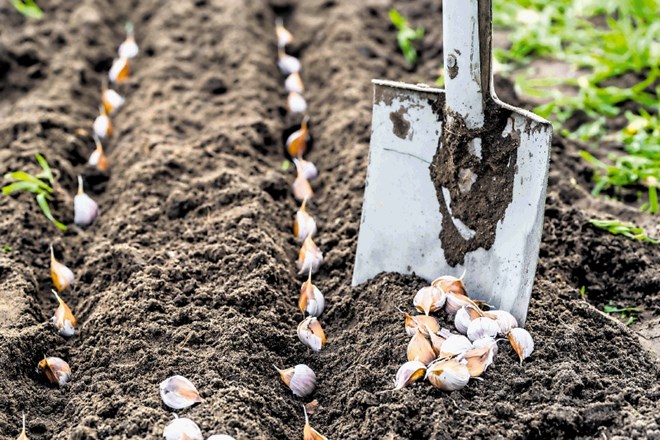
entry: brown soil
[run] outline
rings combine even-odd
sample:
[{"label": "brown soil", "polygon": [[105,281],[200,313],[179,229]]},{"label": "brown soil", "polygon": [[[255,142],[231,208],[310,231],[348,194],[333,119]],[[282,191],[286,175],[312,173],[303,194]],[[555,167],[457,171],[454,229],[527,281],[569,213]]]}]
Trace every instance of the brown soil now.
[{"label": "brown soil", "polygon": [[[205,434],[228,433],[238,438],[301,439],[303,420],[299,403],[281,383],[272,367],[307,363],[317,372],[319,409],[310,422],[332,439],[549,438],[660,438],[660,372],[654,356],[641,347],[635,330],[598,311],[605,303],[640,306],[645,323],[660,316],[660,256],[657,247],[607,235],[586,225],[590,217],[609,215],[651,226],[654,219],[620,203],[591,198],[589,170],[578,160],[576,146],[557,137],[554,143],[541,259],[527,323],[537,350],[521,368],[505,343],[485,378],[449,395],[422,383],[398,392],[389,392],[396,369],[404,361],[407,339],[396,306],[408,307],[422,279],[385,274],[358,288],[350,287],[370,135],[371,77],[432,82],[441,55],[440,2],[419,0],[401,5],[401,13],[428,29],[418,69],[411,71],[398,51],[387,16],[388,2],[327,0],[252,2],[198,0],[194,2],[43,0],[46,20],[28,23],[2,2],[0,9],[0,173],[23,167],[35,172],[33,154],[42,151],[56,171],[61,189],[54,214],[70,223],[76,175],[84,174],[103,212],[93,227],[60,233],[45,220],[29,195],[0,199],[0,246],[11,246],[11,252],[0,252],[0,431],[5,439],[18,437],[21,411],[27,413],[30,439],[157,439],[172,416],[160,401],[158,383],[171,374],[184,374],[197,385],[205,402],[180,413],[196,420]],[[330,340],[320,355],[311,353],[296,340],[296,302],[300,281],[294,274],[297,245],[290,231],[295,204],[288,190],[294,175],[281,170],[283,133],[287,128],[281,82],[275,63],[274,14],[282,14],[299,41],[295,47],[303,62],[315,147],[310,157],[321,170],[311,211],[320,225],[318,243],[327,258],[315,282],[326,295],[328,306],[321,320]],[[123,88],[128,102],[115,119],[117,131],[107,148],[113,166],[109,177],[92,172],[84,164],[94,142],[77,129],[89,129],[97,108],[99,83],[109,67],[127,17],[134,21],[141,49],[131,81]],[[78,283],[64,296],[80,320],[80,334],[67,341],[57,336],[48,321],[55,308],[48,272],[48,245],[53,242],[59,258],[75,271]],[[64,357],[73,369],[72,383],[60,389],[48,385],[33,370],[43,355]],[[498,91],[503,100],[515,103],[510,87]],[[577,290],[585,285],[586,302]]]}]

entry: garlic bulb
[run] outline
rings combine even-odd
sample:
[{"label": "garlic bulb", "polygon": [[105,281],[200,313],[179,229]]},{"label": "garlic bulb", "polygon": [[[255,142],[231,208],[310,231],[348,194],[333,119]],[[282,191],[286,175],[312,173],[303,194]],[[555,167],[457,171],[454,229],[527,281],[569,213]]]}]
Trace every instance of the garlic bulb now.
[{"label": "garlic bulb", "polygon": [[427,365],[435,359],[436,355],[430,342],[428,341],[419,328],[418,328],[415,334],[411,339],[407,347],[407,357],[408,361],[419,361],[425,365]]},{"label": "garlic bulb", "polygon": [[433,281],[432,285],[438,287],[448,294],[451,293],[467,296],[467,293],[462,278],[458,278],[451,276],[440,276]]},{"label": "garlic bulb", "polygon": [[107,158],[104,152],[103,147],[101,143],[99,138],[94,133],[94,138],[96,146],[95,150],[90,156],[88,162],[89,165],[94,167],[103,172],[107,171],[109,167],[109,163]]},{"label": "garlic bulb", "polygon": [[186,418],[178,418],[175,413],[176,418],[169,423],[164,429],[163,436],[166,440],[204,440],[200,429],[197,424],[190,419]]},{"label": "garlic bulb", "polygon": [[61,336],[70,337],[74,335],[77,321],[70,309],[60,297],[56,291],[52,290],[53,294],[55,295],[59,305],[54,315],[51,319]]},{"label": "garlic bulb", "polygon": [[279,16],[276,20],[275,30],[278,43],[278,48],[281,49],[285,48],[285,46],[293,41],[293,37],[291,33],[284,27],[282,19]]},{"label": "garlic bulb", "polygon": [[301,342],[316,352],[320,352],[326,342],[326,336],[317,318],[312,316],[309,316],[298,325],[297,332],[299,338]]},{"label": "garlic bulb", "polygon": [[301,122],[301,128],[297,130],[288,136],[286,142],[286,146],[288,152],[292,158],[301,158],[305,154],[307,145],[307,139],[309,135],[308,121],[309,119],[306,115]]},{"label": "garlic bulb", "polygon": [[298,241],[302,242],[309,236],[313,236],[317,231],[317,226],[315,221],[313,217],[307,213],[306,209],[306,205],[307,199],[304,199],[300,208],[297,212],[294,220],[294,224],[293,231]]},{"label": "garlic bulb", "polygon": [[394,382],[395,387],[394,390],[398,390],[414,382],[420,378],[424,377],[426,370],[426,366],[422,362],[415,360],[404,363],[398,370]]},{"label": "garlic bulb", "polygon": [[125,81],[129,78],[130,72],[129,63],[128,58],[122,57],[114,60],[112,65],[109,71],[108,76],[109,80],[113,83],[121,83]]},{"label": "garlic bulb", "polygon": [[276,370],[278,371],[283,382],[290,388],[294,395],[304,398],[312,394],[316,385],[316,376],[313,370],[305,364],[300,364],[287,369],[281,370],[275,366]]},{"label": "garlic bulb", "polygon": [[313,240],[311,235],[309,235],[302,244],[296,264],[299,270],[298,275],[310,272],[315,273],[323,262],[323,254]]},{"label": "garlic bulb", "polygon": [[310,269],[307,281],[302,285],[298,304],[304,316],[306,312],[308,315],[317,317],[321,315],[324,309],[325,305],[324,297],[320,290],[311,282],[311,269]]},{"label": "garlic bulb", "polygon": [[301,62],[296,58],[290,55],[288,55],[281,49],[278,54],[278,59],[277,64],[282,74],[286,76],[290,75],[290,74],[299,72],[301,69]]},{"label": "garlic bulb", "polygon": [[293,114],[297,113],[302,114],[307,110],[307,103],[305,99],[301,94],[294,92],[289,92],[287,99],[287,105],[289,113]]},{"label": "garlic bulb", "polygon": [[431,383],[435,387],[445,391],[451,391],[460,390],[468,384],[470,377],[470,373],[464,360],[460,362],[455,359],[442,359],[428,366],[426,374],[426,377]]},{"label": "garlic bulb", "polygon": [[420,289],[416,294],[413,300],[413,304],[419,311],[424,313],[427,315],[442,308],[445,303],[446,297],[445,293],[439,288],[433,286],[429,286]]},{"label": "garlic bulb", "polygon": [[202,400],[195,386],[186,378],[179,375],[170,377],[160,383],[160,396],[164,403],[169,407],[175,409],[181,409],[186,408],[202,401]]},{"label": "garlic bulb", "polygon": [[103,106],[99,107],[99,116],[97,116],[93,123],[93,131],[96,136],[101,139],[104,139],[112,134],[112,124],[110,119]]},{"label": "garlic bulb", "polygon": [[118,93],[112,89],[105,88],[102,92],[101,98],[104,109],[107,114],[112,114],[124,105],[125,99]]},{"label": "garlic bulb", "polygon": [[74,224],[81,226],[88,226],[95,220],[98,214],[98,206],[96,202],[84,192],[82,177],[78,175],[78,193],[74,198]]},{"label": "garlic bulb", "polygon": [[512,346],[518,355],[520,359],[520,364],[522,365],[523,360],[530,356],[534,349],[534,342],[532,337],[528,331],[522,328],[512,328],[508,334],[508,338]]},{"label": "garlic bulb", "polygon": [[22,429],[21,433],[17,439],[18,440],[29,440],[29,439],[26,433],[26,420],[25,415],[23,412],[22,421]]},{"label": "garlic bulb", "polygon": [[468,338],[472,341],[486,337],[496,337],[499,331],[499,327],[496,321],[492,319],[485,317],[480,317],[471,321],[467,329],[467,334]]},{"label": "garlic bulb", "polygon": [[301,94],[304,92],[304,85],[301,77],[298,72],[294,72],[287,76],[285,80],[285,90],[288,92],[295,92]]},{"label": "garlic bulb", "polygon": [[472,344],[468,338],[462,335],[452,335],[447,337],[441,347],[439,357],[445,357],[455,355],[457,355],[473,348]]},{"label": "garlic bulb", "polygon": [[54,252],[52,245],[50,246],[51,260],[50,266],[51,272],[51,276],[53,283],[58,291],[61,292],[73,283],[75,277],[72,271],[66,266],[55,259]]},{"label": "garlic bulb", "polygon": [[501,310],[492,310],[488,312],[488,316],[496,320],[499,327],[499,335],[505,335],[513,328],[519,327],[516,319],[511,313]]},{"label": "garlic bulb", "polygon": [[47,357],[38,363],[38,370],[44,374],[51,383],[61,386],[65,385],[71,379],[71,371],[69,365],[63,360],[57,357]]}]

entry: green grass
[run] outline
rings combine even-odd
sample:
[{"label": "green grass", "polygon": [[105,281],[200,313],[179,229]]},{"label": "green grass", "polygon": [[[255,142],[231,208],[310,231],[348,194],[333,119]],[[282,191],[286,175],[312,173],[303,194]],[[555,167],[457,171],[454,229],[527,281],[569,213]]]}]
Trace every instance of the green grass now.
[{"label": "green grass", "polygon": [[630,326],[632,323],[638,319],[639,309],[636,307],[621,307],[615,306],[610,303],[610,304],[603,306],[603,312],[607,314],[619,314],[622,319],[626,321],[626,325]]},{"label": "green grass", "polygon": [[[660,110],[660,86],[656,85],[660,76],[660,0],[622,0],[615,2],[603,2],[599,0],[556,0],[552,2],[536,0],[495,0],[494,5],[494,27],[508,30],[511,46],[508,50],[496,50],[496,60],[504,66],[505,72],[522,68],[537,58],[555,59],[567,64],[579,75],[575,78],[547,78],[527,80],[524,73],[515,74],[514,81],[522,93],[532,97],[545,98],[548,102],[534,109],[538,114],[551,120],[558,132],[567,137],[584,141],[592,148],[597,148],[603,137],[616,141],[621,148],[618,154],[608,156],[606,160],[598,160],[592,152],[583,152],[582,157],[594,166],[595,196],[612,187],[615,195],[623,187],[640,187],[646,200],[640,208],[650,213],[658,213],[658,188],[660,180],[660,127],[657,115]],[[607,131],[606,123],[623,112],[621,105],[631,102],[640,110],[625,113],[629,123],[626,128],[613,135]],[[640,73],[637,83],[628,88],[612,85],[608,80],[614,80],[630,72]],[[571,133],[566,130],[563,124],[577,112],[583,112],[589,120]],[[561,84],[571,87],[575,94],[562,94],[556,88]]]},{"label": "green grass", "polygon": [[655,244],[659,244],[660,240],[655,239],[649,236],[643,228],[638,227],[631,223],[623,222],[616,220],[592,219],[588,222],[595,227],[609,232],[610,233],[616,235],[622,235],[629,238],[644,242]]},{"label": "green grass", "polygon": [[43,18],[43,12],[36,3],[32,0],[8,0],[16,10],[28,18],[39,19]]},{"label": "green grass", "polygon": [[418,56],[417,52],[414,46],[414,41],[422,39],[425,33],[425,29],[422,27],[418,27],[414,29],[409,26],[407,19],[402,16],[396,9],[390,9],[389,16],[391,21],[397,29],[397,35],[396,33],[397,42],[404,56],[411,66],[415,66],[417,62]]}]

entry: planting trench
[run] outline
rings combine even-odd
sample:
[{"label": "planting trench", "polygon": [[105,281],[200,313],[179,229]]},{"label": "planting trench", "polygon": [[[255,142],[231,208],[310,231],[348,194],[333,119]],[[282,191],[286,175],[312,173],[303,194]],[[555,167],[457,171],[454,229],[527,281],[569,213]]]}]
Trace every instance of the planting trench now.
[{"label": "planting trench", "polygon": [[[418,70],[408,71],[387,26],[388,2],[283,1],[259,2],[44,1],[47,21],[27,23],[2,4],[0,48],[0,172],[32,166],[34,153],[42,152],[59,172],[60,198],[54,213],[71,224],[71,200],[77,174],[84,174],[102,211],[94,226],[61,234],[43,218],[29,195],[0,199],[0,246],[9,245],[13,251],[0,254],[0,407],[0,431],[10,439],[18,436],[21,411],[27,412],[30,438],[159,438],[171,415],[158,396],[157,383],[173,374],[183,374],[197,385],[205,402],[181,413],[195,420],[206,435],[225,432],[239,438],[301,439],[303,420],[299,401],[282,385],[273,367],[307,363],[317,372],[319,411],[310,420],[321,433],[336,439],[640,437],[660,436],[658,362],[640,346],[635,332],[593,307],[621,298],[643,304],[644,316],[657,319],[660,305],[660,257],[654,247],[606,235],[584,225],[594,215],[613,214],[643,223],[650,219],[623,205],[595,200],[588,195],[588,173],[577,165],[576,146],[558,138],[554,142],[542,251],[527,326],[537,342],[534,354],[522,367],[505,344],[482,381],[474,381],[462,391],[447,394],[422,383],[396,393],[388,391],[408,343],[396,306],[409,307],[414,293],[425,283],[414,276],[382,275],[357,289],[350,287],[369,143],[372,77],[428,82],[441,57],[439,2],[418,1],[401,6],[401,12],[429,30]],[[309,157],[321,170],[310,211],[320,225],[317,243],[327,258],[314,282],[326,295],[328,306],[322,318],[329,345],[315,355],[299,342],[294,331],[301,317],[295,306],[301,281],[294,273],[298,246],[290,230],[296,206],[288,191],[294,175],[281,170],[283,132],[290,126],[285,114],[273,29],[276,14],[283,15],[297,40],[292,49],[301,57],[315,144]],[[128,101],[115,119],[116,133],[106,147],[112,167],[108,178],[83,165],[94,143],[76,129],[89,130],[97,109],[99,83],[109,67],[127,17],[134,21],[140,50],[132,78],[124,88]],[[48,244],[53,242],[60,259],[75,271],[78,282],[65,298],[80,321],[80,334],[65,342],[47,322],[56,306],[48,276]],[[72,383],[60,389],[46,385],[33,369],[44,354],[63,357],[73,367]],[[505,81],[498,81],[505,101],[516,99]],[[577,291],[586,284],[590,305]]]}]

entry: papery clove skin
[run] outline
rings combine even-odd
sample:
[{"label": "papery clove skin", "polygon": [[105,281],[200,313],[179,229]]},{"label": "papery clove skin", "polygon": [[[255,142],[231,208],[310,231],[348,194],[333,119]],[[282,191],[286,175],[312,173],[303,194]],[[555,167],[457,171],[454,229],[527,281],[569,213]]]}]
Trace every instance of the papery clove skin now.
[{"label": "papery clove skin", "polygon": [[472,341],[486,337],[496,337],[499,331],[499,326],[496,321],[490,318],[484,317],[480,317],[471,321],[467,329],[467,337]]},{"label": "papery clove skin", "polygon": [[405,362],[398,370],[394,382],[394,390],[399,390],[419,379],[424,377],[426,370],[426,365],[417,360]]},{"label": "papery clove skin", "polygon": [[436,356],[438,356],[441,352],[441,348],[444,343],[446,339],[438,335],[432,331],[427,327],[427,333],[430,339],[431,345]]},{"label": "papery clove skin", "polygon": [[190,419],[186,418],[179,418],[174,414],[176,418],[169,423],[165,428],[163,432],[163,437],[167,440],[204,440],[200,429],[197,424]]},{"label": "papery clove skin", "polygon": [[516,318],[510,313],[506,311],[500,310],[489,310],[487,316],[491,317],[496,320],[499,327],[499,335],[505,335],[513,328],[519,327]]},{"label": "papery clove skin", "polygon": [[288,92],[295,92],[300,94],[304,93],[304,84],[300,75],[297,71],[287,76],[285,80],[285,90]]},{"label": "papery clove skin", "polygon": [[308,415],[307,414],[306,408],[303,404],[303,408],[305,419],[305,423],[303,435],[303,440],[327,440],[327,437],[322,435],[314,429],[313,429],[309,423]]},{"label": "papery clove skin", "polygon": [[278,59],[277,64],[279,68],[281,73],[286,76],[300,71],[302,66],[300,61],[295,57],[292,56],[285,53],[283,49],[278,52]]},{"label": "papery clove skin", "polygon": [[79,226],[89,226],[96,218],[98,214],[98,206],[96,202],[84,192],[82,177],[78,175],[78,192],[74,199],[74,223]]},{"label": "papery clove skin", "polygon": [[298,304],[303,315],[308,314],[308,315],[317,317],[321,315],[325,306],[325,302],[324,297],[320,290],[311,282],[311,268],[307,279],[302,285]]},{"label": "papery clove skin", "polygon": [[320,352],[326,342],[326,336],[317,318],[312,316],[309,316],[298,325],[297,332],[299,338],[302,343],[313,350],[315,352]]},{"label": "papery clove skin", "polygon": [[457,355],[473,348],[471,341],[466,337],[462,335],[452,335],[447,337],[444,343],[442,344],[439,356],[444,357],[455,355]]},{"label": "papery clove skin", "polygon": [[441,276],[435,279],[431,284],[438,287],[448,294],[451,293],[467,296],[467,292],[461,276],[461,278],[457,278],[452,276]]},{"label": "papery clove skin", "polygon": [[512,346],[518,355],[520,360],[521,367],[523,360],[530,356],[534,349],[534,342],[532,337],[530,333],[526,330],[522,328],[512,328],[508,334],[508,338]]},{"label": "papery clove skin", "polygon": [[129,78],[130,74],[130,68],[128,58],[121,57],[114,60],[108,74],[108,77],[111,82],[117,84],[125,82]]},{"label": "papery clove skin", "polygon": [[186,378],[180,375],[174,375],[161,382],[159,388],[161,398],[168,407],[175,409],[181,409],[186,408],[202,401],[198,391],[192,382]]},{"label": "papery clove skin", "polygon": [[287,99],[287,105],[289,113],[293,114],[298,113],[303,114],[307,109],[307,103],[304,97],[300,94],[296,92],[289,92]]},{"label": "papery clove skin", "polygon": [[44,374],[51,383],[61,386],[65,385],[71,379],[71,370],[68,364],[60,358],[56,357],[47,357],[38,363],[38,371]]},{"label": "papery clove skin", "polygon": [[93,166],[100,171],[105,172],[109,169],[109,163],[107,158],[104,152],[103,147],[99,138],[94,133],[94,138],[96,146],[95,150],[90,156],[88,162],[89,165]]},{"label": "papery clove skin", "polygon": [[299,252],[298,260],[296,262],[297,266],[299,270],[298,274],[300,275],[311,272],[315,273],[323,262],[323,254],[313,240],[310,234],[304,241]]},{"label": "papery clove skin", "polygon": [[287,137],[286,144],[287,150],[289,154],[292,158],[300,158],[306,153],[307,139],[309,135],[309,131],[308,122],[309,119],[306,115],[301,122],[301,128],[292,133]]},{"label": "papery clove skin", "polygon": [[72,337],[75,333],[75,328],[77,324],[77,320],[66,303],[62,300],[56,291],[52,290],[53,294],[55,295],[59,305],[54,315],[51,319],[53,323],[58,330],[59,334],[64,337]]},{"label": "papery clove skin", "polygon": [[425,378],[435,387],[445,391],[453,391],[463,389],[468,383],[470,378],[470,374],[465,361],[458,361],[455,359],[443,359],[428,366]]},{"label": "papery clove skin", "polygon": [[112,89],[104,88],[102,92],[101,97],[102,102],[105,112],[110,115],[117,111],[118,109],[122,107],[125,102],[125,98],[124,98],[118,93]]},{"label": "papery clove skin", "polygon": [[445,303],[446,297],[445,293],[439,288],[432,286],[428,286],[420,289],[416,294],[413,300],[413,304],[417,310],[426,314],[427,315],[442,308]]},{"label": "papery clove skin", "polygon": [[411,339],[407,347],[407,357],[408,361],[412,361],[417,360],[426,365],[432,362],[436,357],[435,353],[431,344],[423,334],[419,328],[418,328],[415,334]]},{"label": "papery clove skin", "polygon": [[284,49],[286,45],[290,44],[293,40],[292,34],[283,26],[283,21],[279,16],[276,20],[275,28],[278,45],[278,49]]},{"label": "papery clove skin", "polygon": [[467,297],[467,296],[451,292],[446,294],[445,311],[450,315],[454,315],[462,307],[467,307],[471,306],[477,309],[479,308],[474,301]]},{"label": "papery clove skin", "polygon": [[22,421],[22,429],[21,433],[17,439],[18,440],[29,440],[29,439],[26,433],[26,418],[24,413],[23,412]]},{"label": "papery clove skin", "polygon": [[413,316],[409,315],[408,313],[404,312],[405,318],[405,323],[406,333],[410,336],[414,336],[418,328],[426,336],[428,336],[429,332],[435,332],[439,331],[439,325],[437,320],[433,317],[425,315]]},{"label": "papery clove skin", "polygon": [[290,388],[294,395],[304,398],[312,394],[316,385],[316,376],[313,370],[305,364],[299,364],[293,367],[282,370],[275,366],[275,369],[278,371],[283,382]]},{"label": "papery clove skin", "polygon": [[294,225],[293,230],[294,234],[299,242],[303,242],[308,236],[312,236],[316,234],[317,230],[317,226],[315,221],[313,217],[307,213],[306,209],[306,205],[307,199],[305,199],[296,214],[294,221]]},{"label": "papery clove skin", "polygon": [[493,357],[494,355],[490,347],[482,347],[480,348],[474,348],[463,353],[460,357],[461,359],[465,359],[467,367],[471,377],[479,377],[492,363]]},{"label": "papery clove skin", "polygon": [[74,281],[74,275],[72,271],[66,266],[55,259],[54,252],[52,245],[50,247],[51,259],[50,268],[52,281],[58,291],[61,292],[68,288]]},{"label": "papery clove skin", "polygon": [[99,109],[99,114],[94,121],[93,126],[93,131],[96,136],[101,139],[104,139],[112,134],[112,124],[110,118],[106,112],[105,107],[101,106]]}]

